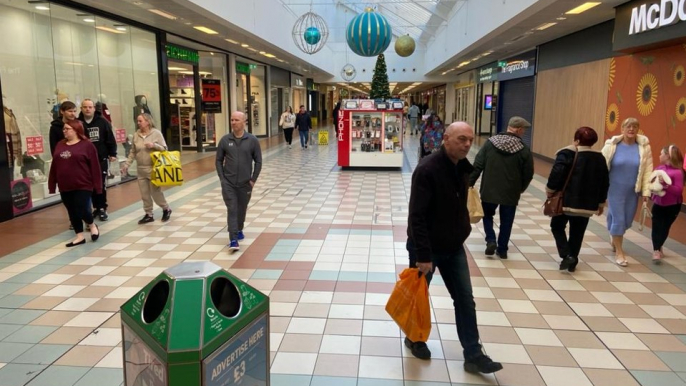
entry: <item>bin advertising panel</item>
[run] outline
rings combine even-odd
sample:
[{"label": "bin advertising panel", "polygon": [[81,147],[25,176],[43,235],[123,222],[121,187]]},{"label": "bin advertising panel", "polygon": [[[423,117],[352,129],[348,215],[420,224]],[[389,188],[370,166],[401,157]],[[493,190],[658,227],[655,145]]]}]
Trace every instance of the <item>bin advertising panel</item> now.
[{"label": "bin advertising panel", "polygon": [[166,379],[167,375],[166,364],[160,360],[132,330],[123,324],[123,344],[125,363],[124,362],[125,378],[125,385],[136,386],[165,386],[168,384]]},{"label": "bin advertising panel", "polygon": [[257,319],[251,324],[242,329],[239,333],[210,356],[203,361],[204,381],[203,386],[234,386],[239,385],[266,386],[268,374],[267,360],[269,356],[264,354],[269,351],[268,342],[268,331],[267,320],[268,316],[264,314]]}]

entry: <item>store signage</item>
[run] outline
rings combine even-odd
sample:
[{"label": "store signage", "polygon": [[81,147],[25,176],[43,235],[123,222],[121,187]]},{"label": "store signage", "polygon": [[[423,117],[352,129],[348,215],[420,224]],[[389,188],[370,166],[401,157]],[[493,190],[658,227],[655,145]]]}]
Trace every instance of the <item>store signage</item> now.
[{"label": "store signage", "polygon": [[268,330],[267,325],[267,316],[262,316],[251,325],[245,328],[233,337],[213,355],[203,361],[204,377],[204,386],[230,386],[237,385],[266,386],[269,369],[267,362],[269,355],[269,347],[267,347]]},{"label": "store signage", "polygon": [[42,154],[44,150],[43,136],[25,136],[27,147],[26,154],[30,156]]},{"label": "store signage", "polygon": [[12,200],[13,214],[17,215],[26,211],[32,208],[32,204],[31,193],[30,185],[31,183],[29,178],[15,180],[11,182],[11,190]]},{"label": "store signage", "polygon": [[535,50],[503,61],[498,62],[499,71],[498,76],[498,81],[502,81],[531,76],[535,75],[536,51]]},{"label": "store signage", "polygon": [[221,96],[221,81],[218,79],[202,79],[202,111],[210,113],[222,113],[221,104],[222,99]]},{"label": "store signage", "polygon": [[498,64],[499,63],[495,62],[482,67],[477,70],[478,74],[478,83],[484,83],[493,82],[498,80]]},{"label": "store signage", "polygon": [[642,47],[646,49],[668,44],[681,42],[686,34],[686,19],[686,0],[637,0],[616,7],[613,47],[614,51],[636,51],[629,49]]},{"label": "store signage", "polygon": [[118,128],[114,130],[114,131],[116,143],[122,143],[126,142],[126,138],[127,134],[126,133],[126,129],[120,128]]},{"label": "store signage", "polygon": [[658,3],[650,4],[645,4],[633,7],[631,11],[631,18],[628,35],[631,35],[660,28],[666,26],[682,21],[686,21],[686,0],[662,0]]},{"label": "store signage", "polygon": [[236,61],[236,71],[239,73],[247,74],[249,75],[250,74],[252,69],[256,69],[257,65],[252,64],[248,64],[241,62]]},{"label": "store signage", "polygon": [[198,51],[174,45],[170,44],[166,44],[166,52],[168,59],[183,61],[188,62],[195,64],[199,64],[199,55]]}]

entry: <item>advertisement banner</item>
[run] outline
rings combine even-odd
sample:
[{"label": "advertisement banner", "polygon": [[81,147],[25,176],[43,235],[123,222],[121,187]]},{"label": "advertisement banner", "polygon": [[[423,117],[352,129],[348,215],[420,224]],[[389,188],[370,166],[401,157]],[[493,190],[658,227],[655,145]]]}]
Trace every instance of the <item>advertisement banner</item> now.
[{"label": "advertisement banner", "polygon": [[125,380],[124,384],[132,386],[165,386],[168,384],[166,378],[166,364],[160,360],[154,352],[148,348],[145,343],[127,326],[124,324],[123,329],[124,364]]},{"label": "advertisement banner", "polygon": [[122,128],[119,128],[114,130],[115,137],[116,143],[122,143],[126,142],[126,138],[127,134],[126,135],[126,130]]},{"label": "advertisement banner", "polygon": [[26,154],[30,156],[42,154],[44,152],[43,137],[41,136],[25,136],[27,146],[26,150]]},{"label": "advertisement banner", "polygon": [[221,94],[221,81],[217,79],[202,79],[202,111],[210,113],[221,113],[222,109],[221,108],[222,95]]},{"label": "advertisement banner", "polygon": [[32,209],[31,188],[30,190],[31,183],[29,178],[25,178],[12,181],[11,186],[12,201],[13,213],[15,216],[28,210]]},{"label": "advertisement banner", "polygon": [[338,144],[338,165],[344,167],[350,165],[351,138],[350,121],[352,112],[343,110],[339,114],[337,126],[338,130],[338,136],[337,140]]}]

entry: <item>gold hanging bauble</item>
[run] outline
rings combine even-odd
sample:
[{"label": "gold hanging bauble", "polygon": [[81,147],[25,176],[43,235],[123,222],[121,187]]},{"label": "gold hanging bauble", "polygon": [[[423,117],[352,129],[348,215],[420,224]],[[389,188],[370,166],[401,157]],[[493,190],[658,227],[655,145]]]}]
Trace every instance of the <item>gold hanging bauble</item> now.
[{"label": "gold hanging bauble", "polygon": [[407,57],[413,54],[415,50],[415,40],[408,35],[404,35],[396,39],[395,46],[395,50],[398,55],[402,57]]}]

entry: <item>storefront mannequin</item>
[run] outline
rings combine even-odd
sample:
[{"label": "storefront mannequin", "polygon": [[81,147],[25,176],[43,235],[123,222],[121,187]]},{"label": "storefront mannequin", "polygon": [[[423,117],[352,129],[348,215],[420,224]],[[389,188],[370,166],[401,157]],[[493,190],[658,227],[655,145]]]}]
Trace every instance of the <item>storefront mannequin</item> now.
[{"label": "storefront mannequin", "polygon": [[19,168],[21,167],[23,162],[22,157],[22,143],[20,130],[15,116],[12,110],[8,106],[6,95],[2,94],[3,104],[3,112],[5,127],[6,142],[8,158],[8,163],[10,166],[10,174],[14,180],[14,176],[15,166]]},{"label": "storefront mannequin", "polygon": [[144,94],[134,96],[136,105],[133,109],[133,119],[134,123],[137,123],[137,119],[139,115],[144,114],[151,114],[150,110],[147,105],[147,98]]},{"label": "storefront mannequin", "polygon": [[111,125],[112,122],[111,115],[106,103],[107,103],[107,96],[104,94],[98,94],[97,102],[95,103],[95,107],[96,111],[100,113]]}]

